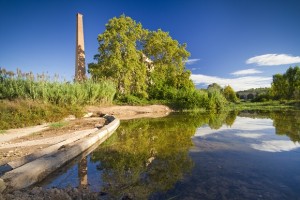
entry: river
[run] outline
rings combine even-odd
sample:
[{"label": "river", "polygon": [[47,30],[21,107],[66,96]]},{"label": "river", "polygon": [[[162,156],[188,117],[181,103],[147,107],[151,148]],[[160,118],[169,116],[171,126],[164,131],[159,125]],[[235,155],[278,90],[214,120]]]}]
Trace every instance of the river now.
[{"label": "river", "polygon": [[91,153],[82,159],[72,163],[61,169],[38,185],[46,188],[55,187],[63,188],[68,187],[88,187],[90,190],[100,192],[104,199],[281,199],[299,199],[300,193],[300,111],[281,111],[273,112],[243,111],[241,112],[230,112],[215,114],[191,113],[174,113],[167,117],[152,119],[138,119],[123,121],[117,131],[104,143],[98,147]]}]

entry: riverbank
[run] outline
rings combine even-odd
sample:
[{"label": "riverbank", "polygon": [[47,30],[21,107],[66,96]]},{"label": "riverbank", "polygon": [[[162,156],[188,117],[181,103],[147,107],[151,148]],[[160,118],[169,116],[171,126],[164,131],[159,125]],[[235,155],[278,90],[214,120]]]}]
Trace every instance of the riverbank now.
[{"label": "riverbank", "polygon": [[256,102],[247,102],[231,103],[228,107],[229,110],[239,110],[237,111],[246,110],[265,110],[269,111],[284,110],[300,110],[300,101],[296,100],[292,100],[286,101],[288,100],[283,100],[279,101],[278,99],[277,101],[273,100],[275,101]]},{"label": "riverbank", "polygon": [[124,120],[139,118],[154,118],[163,117],[169,114],[172,110],[166,106],[160,105],[151,105],[149,106],[107,106],[105,107],[89,106],[85,108],[86,113],[85,117],[77,118],[74,116],[70,116],[59,122],[18,129],[11,129],[3,131],[0,138],[0,165],[2,165],[30,154],[34,152],[40,151],[58,142],[71,137],[79,137],[84,130],[92,129],[103,126],[106,120],[102,116],[105,114],[113,115],[119,119]]},{"label": "riverbank", "polygon": [[[138,118],[143,118],[148,117],[152,118],[163,117],[169,114],[172,111],[167,106],[155,105],[149,106],[119,106],[99,107],[91,106],[86,108],[87,114],[82,118],[75,118],[75,116],[70,116],[62,121],[56,123],[40,125],[35,127],[31,127],[19,129],[6,130],[0,139],[0,146],[1,150],[0,159],[0,164],[4,165],[8,163],[13,164],[21,158],[35,152],[42,152],[50,146],[60,141],[70,138],[78,137],[84,131],[102,127],[106,122],[102,116],[106,113],[120,118],[124,120]],[[100,194],[94,194],[88,191],[80,191],[75,188],[71,189],[63,189],[65,190],[56,189],[44,190],[40,188],[35,188],[31,189],[26,189],[14,191],[13,193],[4,194],[0,195],[0,199],[27,199],[48,197],[70,199],[80,196],[84,199],[97,199]],[[18,136],[18,132],[23,133]]]}]

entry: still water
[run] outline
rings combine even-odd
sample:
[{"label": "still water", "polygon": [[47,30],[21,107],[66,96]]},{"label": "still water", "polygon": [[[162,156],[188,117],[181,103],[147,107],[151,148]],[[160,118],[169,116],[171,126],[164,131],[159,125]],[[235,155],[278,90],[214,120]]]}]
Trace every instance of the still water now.
[{"label": "still water", "polygon": [[239,113],[233,112],[217,114],[189,113],[176,113],[164,118],[154,119],[139,119],[124,121],[111,138],[98,147],[94,151],[77,163],[70,164],[41,183],[45,187],[87,187],[93,191],[101,192],[103,199],[234,199],[300,199],[300,112],[293,111],[269,112],[248,112],[244,111]]}]

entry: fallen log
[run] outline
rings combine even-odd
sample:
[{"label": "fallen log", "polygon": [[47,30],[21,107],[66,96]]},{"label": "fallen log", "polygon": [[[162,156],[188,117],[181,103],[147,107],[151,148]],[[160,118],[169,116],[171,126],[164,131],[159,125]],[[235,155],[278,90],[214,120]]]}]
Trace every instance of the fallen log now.
[{"label": "fallen log", "polygon": [[111,122],[98,131],[91,134],[86,137],[79,140],[72,144],[63,147],[59,149],[54,153],[45,155],[33,161],[23,165],[13,170],[6,173],[0,178],[0,182],[3,181],[5,185],[1,187],[4,192],[7,192],[28,187],[42,180],[51,173],[65,164],[86,150],[94,144],[98,142],[101,143],[111,136],[118,127],[120,123],[120,120],[111,116],[110,118]]}]

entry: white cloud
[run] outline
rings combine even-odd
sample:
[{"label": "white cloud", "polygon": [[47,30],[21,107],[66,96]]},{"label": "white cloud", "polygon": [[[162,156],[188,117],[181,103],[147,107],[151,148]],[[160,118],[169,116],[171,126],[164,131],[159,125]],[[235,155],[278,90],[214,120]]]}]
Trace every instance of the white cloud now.
[{"label": "white cloud", "polygon": [[248,64],[256,64],[260,66],[265,66],[280,65],[287,64],[300,63],[300,56],[293,56],[285,54],[266,54],[264,55],[256,56],[248,59],[246,62]]},{"label": "white cloud", "polygon": [[201,59],[189,59],[186,61],[184,62],[188,65],[191,65],[199,61]]},{"label": "white cloud", "polygon": [[271,152],[277,152],[290,151],[296,149],[300,147],[300,144],[297,142],[295,143],[291,141],[285,140],[270,140],[266,141],[263,141],[259,144],[251,144],[251,147],[257,150]]},{"label": "white cloud", "polygon": [[[281,152],[295,150],[296,148],[299,153],[300,143],[291,141],[287,136],[279,136],[275,134],[275,128],[271,119],[255,119],[244,117],[237,117],[234,123],[230,128],[224,125],[218,130],[213,130],[207,126],[203,126],[197,129],[193,139],[195,146],[193,151],[208,151],[218,150],[222,148],[240,148],[240,146],[248,146],[256,150],[270,152]],[[224,143],[220,143],[217,145],[210,145],[209,148],[202,148],[201,143],[203,144],[203,139],[199,140],[201,142],[197,143],[196,137],[204,138],[217,137],[219,141],[224,141]],[[238,139],[236,136],[243,137],[243,140]],[[226,145],[227,141],[231,141],[230,145]],[[207,143],[210,140],[206,140]]]},{"label": "white cloud", "polygon": [[256,139],[261,137],[265,134],[257,133],[237,133],[236,135],[240,137],[248,138],[252,138]]},{"label": "white cloud", "polygon": [[237,76],[242,76],[252,74],[258,74],[263,72],[255,69],[245,69],[247,70],[242,70],[236,71],[230,74]]},{"label": "white cloud", "polygon": [[192,81],[197,85],[208,85],[213,83],[217,83],[223,87],[227,85],[229,85],[236,91],[244,90],[254,88],[266,87],[270,87],[271,81],[272,83],[272,78],[270,77],[256,76],[248,76],[235,78],[229,79],[231,78],[222,78],[214,76],[210,76],[199,74],[192,74],[191,77]]}]

